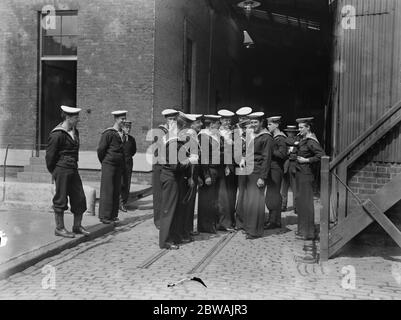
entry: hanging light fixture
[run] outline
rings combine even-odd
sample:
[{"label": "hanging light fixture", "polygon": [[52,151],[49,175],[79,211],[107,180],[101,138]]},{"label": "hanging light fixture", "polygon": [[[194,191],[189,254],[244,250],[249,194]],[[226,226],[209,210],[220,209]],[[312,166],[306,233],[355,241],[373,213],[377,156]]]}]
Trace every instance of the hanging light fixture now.
[{"label": "hanging light fixture", "polygon": [[243,31],[244,39],[243,43],[247,49],[252,47],[254,44],[254,43],[248,32],[245,30]]},{"label": "hanging light fixture", "polygon": [[250,0],[246,0],[237,4],[237,6],[243,9],[244,9],[246,17],[249,19],[251,14],[252,9],[253,9],[260,6],[261,4],[261,3],[256,1]]}]

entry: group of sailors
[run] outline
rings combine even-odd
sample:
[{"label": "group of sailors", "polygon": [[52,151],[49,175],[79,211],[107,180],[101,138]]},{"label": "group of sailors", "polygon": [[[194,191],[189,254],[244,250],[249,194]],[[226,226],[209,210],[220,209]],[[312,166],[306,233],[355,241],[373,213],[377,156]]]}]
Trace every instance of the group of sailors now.
[{"label": "group of sailors", "polygon": [[[52,174],[55,184],[55,194],[53,198],[53,205],[56,227],[54,235],[69,238],[74,238],[76,234],[82,234],[86,236],[90,234],[82,225],[83,214],[87,209],[86,199],[78,169],[78,158],[80,142],[77,126],[81,109],[67,106],[61,106],[61,112],[63,121],[52,130],[49,136],[46,152],[46,163],[48,171]],[[126,119],[127,110],[112,111],[114,119],[114,124],[102,132],[97,151],[98,158],[101,164],[101,178],[99,212],[100,221],[105,224],[110,224],[118,220],[118,214],[119,210],[125,211],[130,189],[133,164],[133,157],[136,152],[136,141],[130,134],[131,122]],[[64,213],[68,208],[68,200],[69,198],[70,210],[74,216],[72,233],[66,229],[64,223]]]},{"label": "group of sailors", "polygon": [[[287,205],[287,193],[290,185],[294,195],[294,206],[298,215],[298,223],[297,238],[308,240],[315,238],[313,184],[315,178],[314,164],[318,164],[324,152],[312,130],[313,117],[296,119],[298,126],[286,126],[285,133],[280,130],[281,116],[265,117],[264,112],[255,112],[249,107],[244,107],[234,112],[224,109],[218,111],[217,115],[186,114],[175,109],[166,109],[162,113],[167,121],[158,127],[163,133],[155,138],[157,144],[152,180],[154,209],[154,222],[159,231],[159,247],[169,249],[179,249],[179,245],[191,242],[198,233],[215,233],[219,230],[225,231],[244,230],[247,239],[254,239],[262,237],[265,229],[281,228],[281,214]],[[194,230],[194,214],[197,210],[197,231]],[[265,206],[270,214],[265,217]],[[196,208],[196,194],[198,199]]]}]

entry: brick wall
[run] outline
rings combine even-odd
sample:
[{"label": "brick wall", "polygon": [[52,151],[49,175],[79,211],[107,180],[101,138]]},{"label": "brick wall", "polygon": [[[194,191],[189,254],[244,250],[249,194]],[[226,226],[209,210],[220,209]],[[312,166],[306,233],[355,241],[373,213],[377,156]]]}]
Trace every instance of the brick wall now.
[{"label": "brick wall", "polygon": [[[195,44],[196,50],[196,56],[195,103],[192,113],[214,113],[218,107],[226,106],[235,99],[235,106],[240,105],[242,101],[237,97],[241,92],[241,75],[239,70],[240,60],[241,32],[236,27],[234,22],[226,15],[218,11],[213,14],[211,8],[207,5],[207,1],[179,0],[156,0],[155,64],[154,108],[153,121],[155,125],[163,121],[161,114],[162,109],[176,105],[182,105],[183,99],[184,43],[185,36],[189,37]],[[230,69],[232,69],[232,84],[230,89],[229,82]],[[216,91],[220,97],[220,103],[216,107]]]},{"label": "brick wall", "polygon": [[36,131],[37,87],[37,55],[38,17],[32,1],[12,0],[4,0],[0,2],[0,58],[0,144],[14,143],[16,147],[23,148],[35,142]]},{"label": "brick wall", "polygon": [[118,109],[125,109],[129,111],[128,117],[133,120],[132,134],[137,138],[139,152],[146,150],[145,134],[151,126],[151,112],[153,104],[153,88],[154,4],[154,0],[50,0],[2,0],[0,4],[0,81],[0,144],[13,143],[20,148],[35,143],[38,88],[38,13],[44,5],[51,4],[58,10],[78,10],[78,26],[77,105],[85,109],[81,114],[80,130],[83,150],[96,150],[101,130],[114,122],[109,112]]},{"label": "brick wall", "polygon": [[151,126],[151,112],[153,104],[153,76],[154,14],[154,2],[150,0],[97,0],[93,1],[80,1],[79,18],[79,24],[80,40],[78,44],[78,88],[77,97],[79,106],[92,109],[90,113],[83,113],[84,120],[81,126],[82,150],[94,150],[98,144],[101,130],[114,123],[110,111],[122,109],[128,110],[128,118],[133,121],[132,133],[136,138],[139,153],[146,150],[145,135]]}]

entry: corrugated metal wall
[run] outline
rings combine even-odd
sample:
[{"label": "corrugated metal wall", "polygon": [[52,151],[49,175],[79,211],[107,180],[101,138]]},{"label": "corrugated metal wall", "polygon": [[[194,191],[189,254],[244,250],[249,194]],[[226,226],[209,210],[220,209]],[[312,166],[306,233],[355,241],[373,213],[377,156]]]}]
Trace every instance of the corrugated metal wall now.
[{"label": "corrugated metal wall", "polygon": [[[333,4],[335,24],[334,28],[333,75],[333,107],[333,145],[334,155],[339,153],[373,124],[377,120],[394,104],[401,99],[400,73],[401,13],[401,4],[399,0],[339,0]],[[400,129],[396,128],[388,135],[376,150],[375,161],[396,162],[401,162],[401,140]],[[352,5],[356,10],[356,29],[343,29],[341,22],[344,17],[341,11],[345,5]]]}]

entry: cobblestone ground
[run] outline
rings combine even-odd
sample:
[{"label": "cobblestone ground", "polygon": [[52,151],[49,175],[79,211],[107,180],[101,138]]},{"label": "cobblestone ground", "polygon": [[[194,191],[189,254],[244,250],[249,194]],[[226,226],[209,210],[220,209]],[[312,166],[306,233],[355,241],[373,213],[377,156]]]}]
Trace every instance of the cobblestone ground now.
[{"label": "cobblestone ground", "polygon": [[[363,256],[364,252],[352,253],[331,260],[325,265],[298,263],[296,257],[303,254],[303,243],[295,239],[294,232],[295,226],[290,226],[280,231],[268,231],[262,239],[246,240],[243,233],[237,232],[217,254],[200,266],[194,274],[186,274],[197,265],[213,247],[221,243],[227,233],[221,233],[213,237],[203,235],[194,242],[183,246],[178,251],[169,251],[147,268],[142,268],[145,261],[158,252],[158,233],[151,218],[142,222],[120,227],[113,233],[62,252],[0,282],[0,299],[212,299],[389,299],[401,299],[401,252],[386,252],[369,249],[369,255]],[[167,287],[168,283],[177,281],[188,276],[199,276],[206,284],[207,288],[194,281],[186,281],[174,287]],[[55,270],[55,282],[49,281],[49,270]]]}]

